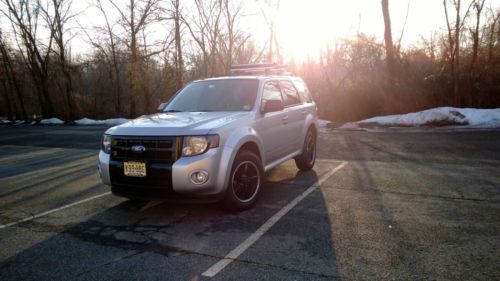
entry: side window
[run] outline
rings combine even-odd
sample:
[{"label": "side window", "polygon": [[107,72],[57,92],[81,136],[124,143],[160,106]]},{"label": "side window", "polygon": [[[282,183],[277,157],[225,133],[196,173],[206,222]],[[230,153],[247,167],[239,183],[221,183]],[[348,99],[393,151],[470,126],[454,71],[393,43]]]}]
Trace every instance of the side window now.
[{"label": "side window", "polygon": [[304,82],[300,80],[294,80],[294,83],[302,98],[302,100],[306,102],[307,103],[312,103],[313,101],[312,97],[309,90]]},{"label": "side window", "polygon": [[265,83],[263,91],[262,102],[261,106],[264,107],[265,103],[269,100],[279,100],[283,102],[282,96],[280,90],[278,83],[278,81],[270,81]]},{"label": "side window", "polygon": [[285,102],[285,106],[291,106],[296,105],[301,103],[298,93],[293,84],[289,81],[280,81],[280,85],[284,95]]}]

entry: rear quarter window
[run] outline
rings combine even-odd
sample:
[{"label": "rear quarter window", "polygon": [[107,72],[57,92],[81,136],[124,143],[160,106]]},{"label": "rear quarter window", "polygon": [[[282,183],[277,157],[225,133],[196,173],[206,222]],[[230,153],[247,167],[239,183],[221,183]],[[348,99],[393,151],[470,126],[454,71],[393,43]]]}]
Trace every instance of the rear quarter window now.
[{"label": "rear quarter window", "polygon": [[304,102],[308,103],[312,103],[313,101],[311,94],[307,86],[304,81],[298,80],[294,80],[293,82],[301,97]]}]

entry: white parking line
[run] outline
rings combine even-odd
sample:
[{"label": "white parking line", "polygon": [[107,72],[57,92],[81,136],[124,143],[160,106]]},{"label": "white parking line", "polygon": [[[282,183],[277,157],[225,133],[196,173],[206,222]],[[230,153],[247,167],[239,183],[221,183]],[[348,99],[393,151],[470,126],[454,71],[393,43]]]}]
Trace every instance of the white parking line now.
[{"label": "white parking line", "polygon": [[222,259],[213,265],[201,275],[207,277],[213,277],[217,274],[233,261],[236,259],[251,246],[295,206],[316,189],[325,181],[336,172],[343,168],[348,163],[342,160],[342,163],[323,176],[315,183],[309,187],[302,193],[284,207],[269,219],[244,241],[229,253]]},{"label": "white parking line", "polygon": [[13,226],[21,223],[30,221],[47,215],[51,214],[55,212],[69,208],[83,203],[111,194],[111,192],[107,192],[102,194],[101,194],[72,203],[63,206],[55,209],[50,210],[37,214],[33,215],[17,221],[2,225],[0,225],[0,229],[1,229]]}]

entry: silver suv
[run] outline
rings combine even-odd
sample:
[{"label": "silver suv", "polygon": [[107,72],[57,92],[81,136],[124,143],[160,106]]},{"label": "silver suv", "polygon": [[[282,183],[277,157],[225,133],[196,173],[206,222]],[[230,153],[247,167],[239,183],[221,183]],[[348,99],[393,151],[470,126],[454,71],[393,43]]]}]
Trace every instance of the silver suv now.
[{"label": "silver suv", "polygon": [[230,210],[242,210],[250,208],[258,199],[264,180],[264,173],[285,161],[294,158],[299,170],[309,170],[314,166],[316,154],[317,109],[303,80],[293,76],[250,76],[246,75],[207,79],[192,82],[183,87],[157,114],[142,117],[107,130],[103,138],[99,159],[99,172],[103,183],[110,186],[113,193],[124,197],[143,200],[156,199],[201,199],[205,201],[221,201]]}]

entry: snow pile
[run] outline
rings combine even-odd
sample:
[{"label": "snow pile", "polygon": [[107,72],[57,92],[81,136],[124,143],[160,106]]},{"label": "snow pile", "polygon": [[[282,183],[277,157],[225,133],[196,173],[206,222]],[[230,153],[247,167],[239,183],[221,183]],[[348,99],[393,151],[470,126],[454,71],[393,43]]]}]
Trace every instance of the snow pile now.
[{"label": "snow pile", "polygon": [[328,129],[330,124],[332,124],[332,122],[331,121],[319,119],[318,122],[318,126],[320,130],[324,130]]},{"label": "snow pile", "polygon": [[61,125],[65,122],[57,118],[50,118],[48,119],[42,119],[39,123],[39,124],[44,125]]},{"label": "snow pile", "polygon": [[95,120],[87,118],[84,118],[77,120],[74,122],[78,125],[105,125],[110,126],[119,125],[127,122],[130,120],[123,118],[114,118],[102,120]]},{"label": "snow pile", "polygon": [[465,115],[468,120],[470,126],[474,127],[489,128],[496,128],[500,127],[500,108],[494,109],[481,109],[463,108],[465,109],[460,109],[461,113]]},{"label": "snow pile", "polygon": [[440,107],[418,112],[399,115],[394,115],[375,117],[357,122],[347,123],[340,128],[343,129],[349,129],[373,127],[410,127],[431,126],[435,127],[448,126],[465,126],[469,128],[495,128],[500,127],[500,108],[494,109],[480,109],[466,108]]}]

